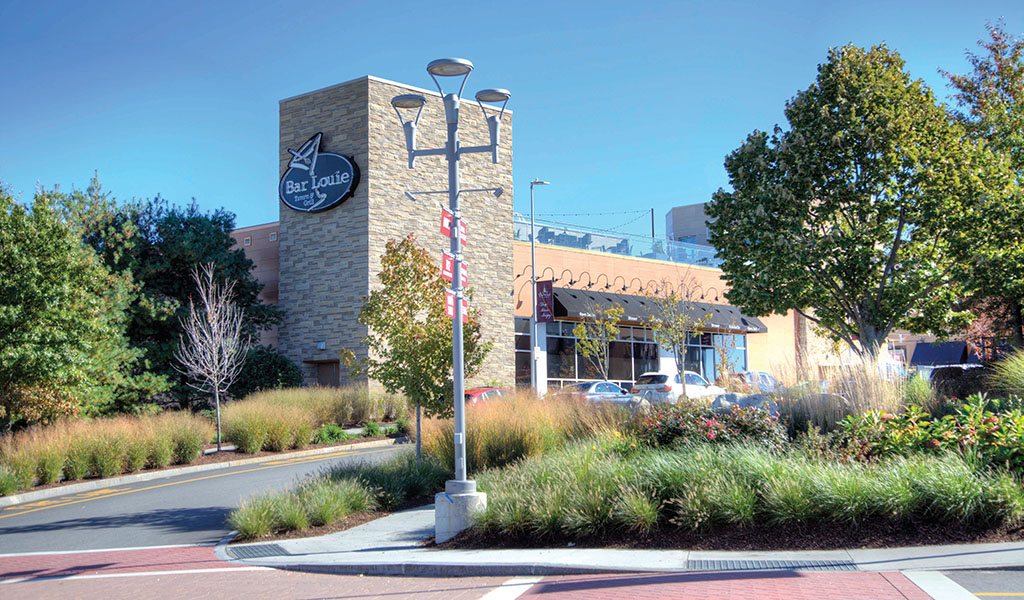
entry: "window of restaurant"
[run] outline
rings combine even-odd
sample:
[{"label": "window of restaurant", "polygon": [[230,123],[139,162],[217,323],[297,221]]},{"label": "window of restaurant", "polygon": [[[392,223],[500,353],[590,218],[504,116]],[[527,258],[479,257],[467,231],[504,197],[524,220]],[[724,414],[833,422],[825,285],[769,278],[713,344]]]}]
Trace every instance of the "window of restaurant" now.
[{"label": "window of restaurant", "polygon": [[[746,336],[742,334],[721,334],[703,333],[689,337],[684,362],[684,368],[701,374],[710,381],[714,381],[723,369],[727,372],[745,371],[747,367]],[[609,380],[628,388],[642,373],[659,370],[660,364],[658,347],[651,330],[643,327],[620,326],[618,339],[609,343]],[[556,321],[547,325],[547,375],[549,388],[559,388],[581,381],[602,379],[601,373],[588,359],[580,354],[577,348],[577,339],[573,333],[575,322]],[[529,357],[527,352],[525,367],[525,382],[529,386]],[[519,343],[517,334],[517,383],[519,370]],[[528,335],[524,348],[529,348]]]}]

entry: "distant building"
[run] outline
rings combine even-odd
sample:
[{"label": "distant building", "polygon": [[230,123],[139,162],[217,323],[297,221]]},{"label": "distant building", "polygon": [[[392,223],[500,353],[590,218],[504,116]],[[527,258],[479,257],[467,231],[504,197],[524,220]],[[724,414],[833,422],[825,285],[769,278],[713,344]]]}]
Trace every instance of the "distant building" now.
[{"label": "distant building", "polygon": [[707,224],[707,219],[704,208],[706,203],[698,203],[674,207],[666,213],[666,235],[669,240],[702,245],[711,245],[709,241],[709,232]]}]

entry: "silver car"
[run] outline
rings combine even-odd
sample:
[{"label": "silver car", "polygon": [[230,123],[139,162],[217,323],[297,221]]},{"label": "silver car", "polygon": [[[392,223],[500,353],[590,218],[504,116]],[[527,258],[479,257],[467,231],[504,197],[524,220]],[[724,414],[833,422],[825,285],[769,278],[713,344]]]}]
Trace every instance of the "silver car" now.
[{"label": "silver car", "polygon": [[600,381],[596,382],[584,382],[572,386],[572,393],[586,402],[592,404],[601,404],[629,406],[636,398],[626,390],[614,383],[607,381]]}]

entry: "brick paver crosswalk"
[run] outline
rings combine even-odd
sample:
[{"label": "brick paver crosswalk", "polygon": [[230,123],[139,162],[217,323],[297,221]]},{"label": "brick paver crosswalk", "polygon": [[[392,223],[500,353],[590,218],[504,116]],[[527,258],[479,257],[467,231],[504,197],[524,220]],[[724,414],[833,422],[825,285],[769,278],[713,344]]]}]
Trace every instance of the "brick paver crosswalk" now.
[{"label": "brick paver crosswalk", "polygon": [[521,599],[538,598],[545,600],[564,600],[585,598],[589,600],[659,599],[746,600],[822,600],[831,598],[849,600],[929,600],[929,596],[900,573],[822,572],[777,572],[718,572],[671,574],[603,575],[549,577],[531,588]]}]

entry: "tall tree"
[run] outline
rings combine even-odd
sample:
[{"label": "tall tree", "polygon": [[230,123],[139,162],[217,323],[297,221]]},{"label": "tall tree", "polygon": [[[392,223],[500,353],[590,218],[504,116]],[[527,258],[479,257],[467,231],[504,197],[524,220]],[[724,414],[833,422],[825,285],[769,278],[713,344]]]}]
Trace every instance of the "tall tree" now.
[{"label": "tall tree", "polygon": [[716,247],[730,291],[726,294],[732,303],[757,316],[796,310],[862,356],[875,359],[889,332],[896,327],[942,334],[962,328],[971,316],[952,308],[960,293],[955,248],[962,246],[974,210],[984,205],[989,187],[999,188],[1007,182],[998,162],[983,145],[969,139],[921,80],[911,80],[899,55],[882,45],[867,50],[852,46],[831,49],[813,84],[785,104],[788,132],[776,126],[772,134],[756,131],[724,161],[733,191],[718,190],[708,208],[712,244]]},{"label": "tall tree", "polygon": [[222,209],[204,212],[193,202],[184,207],[175,206],[160,198],[144,201],[117,202],[104,192],[96,176],[85,191],[75,191],[64,203],[66,218],[80,234],[84,242],[93,248],[110,271],[130,276],[135,288],[129,311],[127,334],[132,347],[144,352],[140,366],[172,382],[175,400],[185,405],[204,400],[189,393],[186,378],[174,369],[174,354],[182,331],[181,324],[188,314],[188,299],[199,292],[191,272],[201,264],[212,263],[217,278],[233,285],[235,301],[242,311],[244,332],[251,336],[281,320],[277,307],[262,303],[257,296],[263,287],[252,274],[253,264],[229,236],[234,227],[234,215]]},{"label": "tall tree", "polygon": [[977,42],[983,54],[967,53],[967,57],[973,68],[971,73],[960,75],[940,70],[955,91],[954,96],[961,110],[956,115],[971,135],[984,141],[1007,161],[1015,176],[1017,184],[1000,196],[993,196],[971,227],[977,239],[963,249],[965,263],[972,266],[968,273],[969,288],[980,300],[995,299],[995,304],[1004,305],[1009,317],[1009,328],[1016,347],[1024,347],[1024,319],[1021,314],[1024,301],[1024,194],[1021,190],[1024,186],[1024,40],[1008,34],[1000,23],[988,26],[989,39]]},{"label": "tall tree", "polygon": [[[358,319],[369,331],[364,343],[368,351],[368,358],[358,362],[350,349],[342,352],[343,357],[356,374],[365,374],[382,385],[391,393],[403,393],[417,404],[417,454],[420,452],[419,415],[421,406],[427,416],[450,417],[453,413],[453,360],[452,323],[445,313],[445,295],[446,283],[441,276],[439,267],[426,250],[417,245],[414,234],[399,241],[390,239],[381,258],[382,268],[379,274],[381,288],[372,292],[365,300]],[[465,374],[469,378],[477,373],[493,344],[482,340],[478,310],[471,309],[468,323],[463,328]]]},{"label": "tall tree", "polygon": [[618,325],[624,312],[622,307],[618,304],[605,308],[591,306],[590,311],[595,315],[593,319],[579,322],[574,328],[573,333],[577,339],[576,347],[579,353],[585,357],[593,369],[593,373],[599,374],[603,380],[609,379],[609,353],[610,343],[617,339],[619,331]]},{"label": "tall tree", "polygon": [[0,432],[10,429],[13,425],[47,421],[76,413],[129,357],[123,336],[124,314],[127,298],[125,281],[107,272],[93,253],[83,247],[75,234],[60,221],[51,193],[38,192],[30,208],[19,204],[0,187],[0,357]]}]

